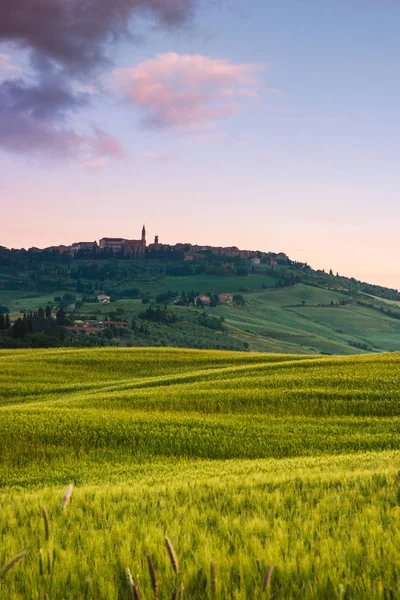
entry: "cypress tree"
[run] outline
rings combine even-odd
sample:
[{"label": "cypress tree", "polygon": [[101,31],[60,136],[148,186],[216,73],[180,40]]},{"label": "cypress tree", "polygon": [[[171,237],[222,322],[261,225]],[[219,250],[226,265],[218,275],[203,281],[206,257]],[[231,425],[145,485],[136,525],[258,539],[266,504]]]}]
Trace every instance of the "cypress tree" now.
[{"label": "cypress tree", "polygon": [[15,338],[23,338],[26,334],[27,332],[25,315],[24,314],[24,319],[18,318],[17,320],[14,324],[12,328],[12,336]]}]

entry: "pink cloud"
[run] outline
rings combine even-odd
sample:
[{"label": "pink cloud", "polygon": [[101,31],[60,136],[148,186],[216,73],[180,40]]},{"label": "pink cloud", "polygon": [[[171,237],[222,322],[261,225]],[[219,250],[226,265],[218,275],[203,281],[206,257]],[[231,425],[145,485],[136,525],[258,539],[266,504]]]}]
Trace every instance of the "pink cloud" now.
[{"label": "pink cloud", "polygon": [[87,156],[80,161],[80,164],[83,169],[90,171],[101,172],[105,172],[109,170],[109,166],[105,158],[96,158],[91,156]]},{"label": "pink cloud", "polygon": [[242,108],[237,99],[241,97],[258,97],[261,92],[260,75],[261,68],[253,64],[234,64],[225,59],[214,59],[199,55],[181,55],[171,52],[143,62],[131,68],[116,69],[115,73],[126,97],[131,103],[145,110],[144,125],[161,129],[191,130],[208,125],[220,119],[238,114]]},{"label": "pink cloud", "polygon": [[105,132],[95,125],[93,125],[94,137],[92,141],[93,151],[97,154],[110,156],[116,158],[123,158],[125,155],[125,151],[122,145],[116,138],[109,134]]},{"label": "pink cloud", "polygon": [[109,170],[110,166],[109,159],[121,159],[126,158],[126,153],[124,148],[120,142],[115,137],[99,128],[95,123],[92,123],[93,132],[93,136],[89,136],[85,138],[85,153],[80,160],[81,167],[90,171],[100,171],[104,172]]},{"label": "pink cloud", "polygon": [[21,70],[20,67],[12,63],[10,56],[6,54],[0,54],[0,69],[10,71],[18,72]]}]

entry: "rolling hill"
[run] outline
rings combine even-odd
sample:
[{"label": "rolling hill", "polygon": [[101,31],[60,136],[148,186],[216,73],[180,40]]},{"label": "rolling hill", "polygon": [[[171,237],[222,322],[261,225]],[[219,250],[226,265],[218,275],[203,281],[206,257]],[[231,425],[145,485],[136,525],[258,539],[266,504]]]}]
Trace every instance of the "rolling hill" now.
[{"label": "rolling hill", "polygon": [[[89,319],[94,323],[108,319],[128,322],[128,327],[124,335],[114,330],[112,336],[90,334],[59,336],[58,341],[45,335],[22,338],[0,335],[0,346],[13,347],[57,345],[74,346],[164,346],[304,354],[330,354],[343,355],[400,350],[400,295],[395,291],[312,269],[293,262],[272,266],[264,264],[250,266],[247,261],[232,263],[225,257],[210,257],[199,262],[145,260],[94,260],[50,258],[10,251],[4,255],[4,267],[0,275],[0,311],[8,311],[13,321],[27,313],[50,306],[53,318],[60,307],[73,307],[69,314],[70,322]],[[235,295],[244,300],[212,307],[176,306],[176,299],[208,295],[215,298],[222,293]],[[148,319],[144,314],[148,306],[165,308],[168,313],[161,319]],[[96,301],[98,292],[105,292],[111,296],[111,304],[102,305]],[[131,328],[134,319],[137,327]]]},{"label": "rolling hill", "polygon": [[[269,586],[270,596],[282,589],[281,596],[288,599],[396,598],[398,587],[400,505],[398,468],[400,453],[399,353],[332,358],[328,357],[164,349],[103,349],[4,350],[0,355],[0,589],[3,596],[13,600],[29,597],[131,599],[126,570],[130,569],[143,597],[154,597],[145,554],[154,556],[159,599],[171,598],[182,582],[185,597],[198,600],[216,598],[256,599],[262,596],[263,583],[269,564],[275,567]],[[175,576],[164,545],[164,535],[172,540],[181,567]],[[60,507],[67,483],[75,486],[69,507]],[[30,552],[4,574],[3,566],[28,547]]]}]

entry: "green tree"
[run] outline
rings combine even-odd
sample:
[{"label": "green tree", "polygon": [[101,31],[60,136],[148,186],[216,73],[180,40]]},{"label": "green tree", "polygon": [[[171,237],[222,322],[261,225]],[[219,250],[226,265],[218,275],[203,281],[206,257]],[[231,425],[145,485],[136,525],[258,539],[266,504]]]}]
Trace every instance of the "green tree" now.
[{"label": "green tree", "polygon": [[243,306],[245,303],[245,301],[242,295],[237,294],[233,296],[233,301],[235,304]]},{"label": "green tree", "polygon": [[57,325],[61,326],[65,326],[66,324],[66,315],[63,309],[61,308],[57,311],[56,315],[56,319]]},{"label": "green tree", "polygon": [[24,338],[27,333],[27,329],[24,320],[20,318],[18,318],[14,324],[13,324],[11,332],[12,337],[16,339],[23,338]]}]

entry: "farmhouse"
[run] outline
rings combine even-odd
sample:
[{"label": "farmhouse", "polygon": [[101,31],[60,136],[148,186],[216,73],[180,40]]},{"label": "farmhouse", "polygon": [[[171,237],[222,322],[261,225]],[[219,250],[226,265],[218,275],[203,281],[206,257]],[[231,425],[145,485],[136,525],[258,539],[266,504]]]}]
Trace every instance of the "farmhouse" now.
[{"label": "farmhouse", "polygon": [[223,294],[219,294],[218,299],[221,304],[232,304],[233,302],[233,295],[228,293],[221,293]]}]

